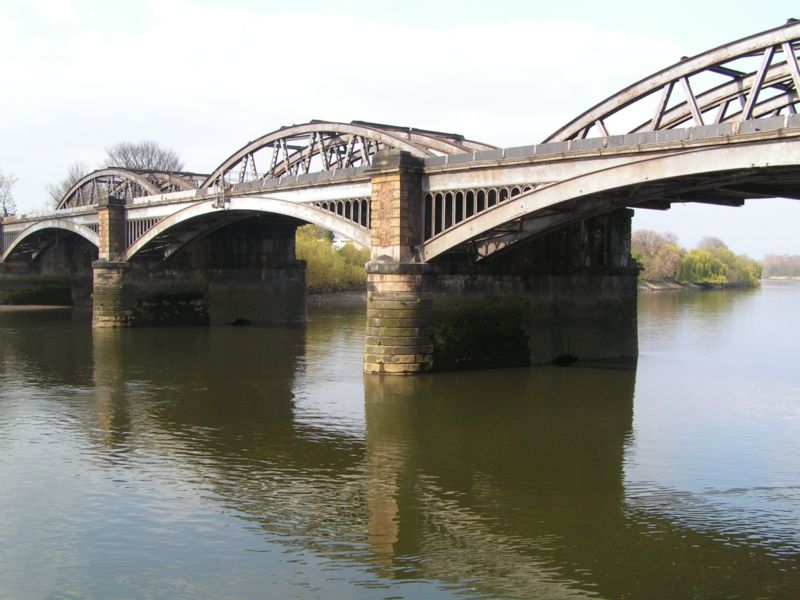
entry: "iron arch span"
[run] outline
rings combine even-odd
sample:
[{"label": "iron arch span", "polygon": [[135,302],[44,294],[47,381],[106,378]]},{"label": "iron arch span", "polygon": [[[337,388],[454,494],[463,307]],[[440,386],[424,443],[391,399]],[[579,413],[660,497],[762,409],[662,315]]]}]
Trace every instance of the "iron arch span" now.
[{"label": "iron arch span", "polygon": [[231,155],[210,174],[200,187],[207,189],[219,183],[232,184],[317,172],[326,172],[371,165],[372,156],[379,150],[390,149],[405,151],[420,158],[494,149],[494,146],[466,139],[458,134],[355,121],[346,123],[313,120],[308,123],[284,127],[251,141]]},{"label": "iron arch span", "polygon": [[[184,223],[209,215],[219,215],[220,219],[216,225],[210,225],[211,229],[228,224],[239,218],[254,214],[270,214],[293,218],[325,228],[364,247],[370,247],[370,233],[368,228],[357,224],[325,209],[306,204],[277,199],[266,196],[229,197],[222,203],[218,200],[209,200],[192,205],[160,221],[146,232],[129,247],[120,259],[128,262],[149,245]],[[202,231],[193,231],[173,242],[168,255],[172,255],[200,235],[207,233],[209,228]]]},{"label": "iron arch span", "polygon": [[99,199],[113,196],[128,200],[142,196],[149,196],[179,191],[195,190],[206,175],[184,172],[168,172],[118,168],[103,168],[95,171],[76,181],[70,189],[66,191],[56,208],[57,211],[83,206],[95,206]]},{"label": "iron arch span", "polygon": [[13,254],[36,234],[49,230],[64,231],[76,234],[86,240],[94,246],[99,248],[99,237],[97,233],[88,227],[66,219],[55,218],[37,222],[24,229],[4,251],[1,262],[7,261]]},{"label": "iron arch span", "polygon": [[684,57],[677,63],[630,85],[597,104],[549,136],[545,141],[553,142],[619,134],[660,131],[688,124],[698,126],[725,123],[740,123],[746,120],[797,113],[800,102],[800,69],[797,55],[800,48],[800,21],[791,19],[784,25],[731,42],[692,57]]},{"label": "iron arch span", "polygon": [[673,202],[702,200],[705,195],[713,196],[723,190],[731,196],[726,200],[720,199],[718,204],[737,205],[746,198],[769,197],[800,197],[796,190],[800,189],[800,139],[794,138],[777,144],[771,141],[761,143],[703,147],[635,161],[595,171],[522,193],[464,220],[424,242],[420,248],[420,258],[424,263],[465,244],[483,244],[484,252],[478,251],[479,259],[530,237],[551,231],[568,223],[621,208],[666,198]]}]

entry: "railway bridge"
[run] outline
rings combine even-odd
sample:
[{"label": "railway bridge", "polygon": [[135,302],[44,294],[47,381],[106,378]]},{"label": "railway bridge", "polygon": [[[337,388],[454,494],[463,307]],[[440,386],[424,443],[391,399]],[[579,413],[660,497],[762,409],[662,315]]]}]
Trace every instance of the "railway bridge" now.
[{"label": "railway bridge", "polygon": [[630,208],[668,209],[674,202],[698,202],[740,207],[746,199],[800,198],[800,117],[798,113],[800,24],[792,19],[783,26],[738,40],[681,61],[625,88],[564,125],[539,144],[504,149],[450,133],[356,121],[349,123],[318,121],[284,127],[245,144],[210,173],[160,172],[112,168],[97,170],[74,184],[51,214],[3,218],[0,239],[0,298],[33,300],[47,292],[72,302],[92,302],[94,327],[189,323],[295,323],[304,319],[304,265],[295,258],[294,235],[298,225],[311,222],[370,249],[365,371],[383,373],[413,373],[431,370],[532,364],[564,358],[605,359],[636,356],[636,267],[630,256]]}]

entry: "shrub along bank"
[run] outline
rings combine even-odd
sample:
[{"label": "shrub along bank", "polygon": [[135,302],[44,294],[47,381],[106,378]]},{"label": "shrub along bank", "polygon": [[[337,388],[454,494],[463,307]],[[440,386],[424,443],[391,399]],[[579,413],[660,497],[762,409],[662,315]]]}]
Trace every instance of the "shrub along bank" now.
[{"label": "shrub along bank", "polygon": [[298,259],[306,261],[306,290],[313,293],[325,293],[349,290],[365,290],[366,280],[365,264],[369,261],[369,250],[358,248],[350,242],[338,249],[334,247],[332,233],[313,225],[305,225],[297,229],[296,238],[296,255]]}]

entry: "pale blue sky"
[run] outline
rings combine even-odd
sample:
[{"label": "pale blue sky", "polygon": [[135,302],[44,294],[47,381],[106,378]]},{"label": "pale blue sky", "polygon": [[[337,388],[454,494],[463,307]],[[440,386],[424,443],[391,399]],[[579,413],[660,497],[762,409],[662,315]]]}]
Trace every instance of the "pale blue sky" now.
[{"label": "pale blue sky", "polygon": [[[686,56],[784,23],[787,18],[800,15],[795,3],[779,0],[746,11],[723,2],[572,2],[548,3],[461,0],[385,2],[361,1],[154,0],[109,2],[91,0],[0,0],[0,60],[5,76],[0,91],[0,170],[19,176],[17,203],[25,213],[44,207],[47,184],[57,182],[75,159],[94,169],[107,147],[121,141],[152,139],[181,153],[188,169],[207,173],[244,143],[281,126],[317,118],[346,121],[359,119],[454,131],[504,147],[538,142],[566,121],[622,87]],[[800,240],[794,224],[800,220],[800,202],[759,200],[740,210],[693,206],[638,214],[633,226],[675,231],[684,245],[692,246],[704,235],[720,236],[735,250],[759,257],[768,252],[800,254]]]}]

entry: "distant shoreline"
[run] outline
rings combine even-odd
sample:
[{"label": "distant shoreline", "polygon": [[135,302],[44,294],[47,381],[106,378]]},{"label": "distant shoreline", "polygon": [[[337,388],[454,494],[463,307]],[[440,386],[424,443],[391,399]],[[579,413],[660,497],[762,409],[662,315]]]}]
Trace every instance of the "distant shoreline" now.
[{"label": "distant shoreline", "polygon": [[[639,280],[638,285],[639,291],[647,292],[670,291],[695,290],[715,290],[738,289],[747,289],[752,286],[726,285],[700,285],[689,283],[683,284],[673,281],[655,281]],[[759,281],[800,281],[800,276],[769,276],[763,278]]]}]

